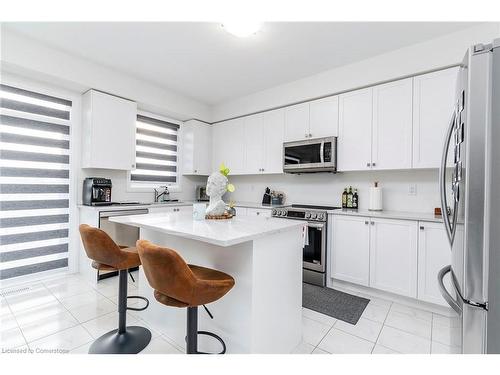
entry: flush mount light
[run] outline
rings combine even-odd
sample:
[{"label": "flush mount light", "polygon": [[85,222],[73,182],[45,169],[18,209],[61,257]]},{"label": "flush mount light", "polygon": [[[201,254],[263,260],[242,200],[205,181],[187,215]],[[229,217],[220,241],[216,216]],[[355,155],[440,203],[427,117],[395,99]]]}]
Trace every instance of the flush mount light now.
[{"label": "flush mount light", "polygon": [[229,33],[233,35],[241,38],[250,36],[257,33],[261,27],[261,22],[245,21],[235,21],[233,22],[223,22],[222,27]]}]

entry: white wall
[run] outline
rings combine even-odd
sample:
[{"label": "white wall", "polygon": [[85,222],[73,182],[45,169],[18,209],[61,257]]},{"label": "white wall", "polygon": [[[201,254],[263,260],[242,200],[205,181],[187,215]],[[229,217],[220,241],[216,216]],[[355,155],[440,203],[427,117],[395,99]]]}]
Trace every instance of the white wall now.
[{"label": "white wall", "polygon": [[0,57],[3,71],[24,76],[82,93],[92,88],[136,101],[140,109],[150,111],[180,120],[195,118],[207,121],[211,120],[211,107],[195,100],[166,89],[92,62],[66,53],[6,29],[1,25],[1,52]]},{"label": "white wall", "polygon": [[[379,181],[379,186],[383,187],[383,194],[384,210],[423,212],[433,213],[434,207],[440,207],[438,184],[438,170],[415,170],[413,171],[391,171],[377,172],[373,171],[359,172],[347,172],[335,174],[321,173],[312,174],[294,175],[229,176],[230,182],[236,186],[236,192],[226,195],[227,200],[261,202],[266,187],[270,187],[270,189],[284,191],[287,198],[287,203],[316,204],[323,204],[337,206],[341,206],[341,195],[344,188],[351,185],[358,190],[360,209],[368,209],[369,199],[368,190],[374,181]],[[415,184],[417,188],[417,195],[411,197],[408,193],[410,184]]]},{"label": "white wall", "polygon": [[327,71],[308,77],[214,106],[213,111],[213,121],[219,121],[230,118],[290,104],[382,82],[410,75],[460,63],[467,48],[476,43],[489,43],[495,38],[500,37],[500,23],[491,23],[467,29],[425,42],[403,48],[365,60]]}]

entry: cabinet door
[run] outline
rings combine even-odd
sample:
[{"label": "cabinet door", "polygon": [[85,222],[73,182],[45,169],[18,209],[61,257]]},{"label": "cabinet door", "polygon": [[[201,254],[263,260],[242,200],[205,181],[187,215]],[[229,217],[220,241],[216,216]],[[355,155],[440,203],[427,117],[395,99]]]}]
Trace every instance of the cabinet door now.
[{"label": "cabinet door", "polygon": [[247,215],[247,208],[245,207],[235,207],[237,217],[238,216],[243,216]]},{"label": "cabinet door", "polygon": [[373,87],[373,124],[372,147],[372,169],[411,169],[412,145],[412,78],[409,78]]},{"label": "cabinet door", "polygon": [[455,93],[458,68],[453,68],[414,77],[413,114],[413,168],[439,168],[441,159],[442,149],[446,132],[452,114],[455,98]]},{"label": "cabinet door", "polygon": [[263,113],[244,117],[244,123],[245,135],[243,139],[245,143],[245,155],[246,153],[244,172],[246,174],[261,174],[264,165],[265,153],[266,149],[264,141],[264,122]]},{"label": "cabinet door", "polygon": [[369,286],[369,239],[370,237],[369,218],[353,216],[334,216],[333,221],[333,229],[330,235],[332,242],[332,252],[330,269],[332,278],[347,281],[366,286]]},{"label": "cabinet door", "polygon": [[[418,299],[437,304],[448,306],[446,302],[442,297],[439,290],[437,279],[438,272],[445,266],[451,264],[451,251],[445,230],[442,223],[419,222],[418,247]],[[453,290],[449,278],[445,280],[447,290]]]},{"label": "cabinet door", "polygon": [[227,121],[214,125],[213,134],[213,159],[212,163],[214,170],[217,170],[222,162],[230,169],[231,174],[244,174],[245,154],[244,131],[244,123],[243,119],[236,119]]},{"label": "cabinet door", "polygon": [[247,208],[246,210],[246,214],[250,216],[271,217],[272,210],[270,209],[263,209]]},{"label": "cabinet door", "polygon": [[221,163],[227,163],[225,150],[226,152],[225,146],[228,140],[225,137],[225,131],[227,127],[227,121],[226,121],[212,125],[212,170],[214,171],[218,170]]},{"label": "cabinet door", "polygon": [[338,170],[343,171],[366,170],[371,169],[372,106],[372,87],[367,89],[359,90],[340,95],[339,100],[339,135],[337,147],[338,151]]},{"label": "cabinet door", "polygon": [[318,138],[330,136],[338,136],[338,116],[339,100],[338,96],[335,96],[317,100],[310,102],[310,130],[311,138]]},{"label": "cabinet door", "polygon": [[211,149],[212,145],[212,137],[211,126],[207,124],[202,123],[198,123],[195,127],[194,134],[194,153],[193,157],[194,161],[194,166],[193,173],[199,175],[209,175],[213,172],[211,159],[212,155]]},{"label": "cabinet door", "polygon": [[375,288],[410,297],[416,298],[417,294],[417,221],[401,220],[377,219],[370,218],[370,286]]},{"label": "cabinet door", "polygon": [[88,122],[83,125],[86,133],[82,136],[88,139],[84,144],[84,154],[82,168],[96,168],[126,170],[131,170],[135,168],[136,130],[137,103],[97,91],[91,90],[84,95],[84,111],[88,113],[84,117],[84,121]]},{"label": "cabinet door", "polygon": [[285,141],[294,141],[309,138],[309,103],[302,103],[285,108]]},{"label": "cabinet door", "polygon": [[271,111],[264,113],[264,132],[265,158],[262,173],[273,174],[283,173],[283,152],[284,130],[285,115],[283,109],[279,109],[277,110]]},{"label": "cabinet door", "polygon": [[212,134],[210,125],[201,122],[196,120],[189,120],[183,124],[181,128],[182,132],[182,144],[183,166],[182,174],[187,175],[209,175],[212,170],[212,166],[211,162],[212,158]]}]

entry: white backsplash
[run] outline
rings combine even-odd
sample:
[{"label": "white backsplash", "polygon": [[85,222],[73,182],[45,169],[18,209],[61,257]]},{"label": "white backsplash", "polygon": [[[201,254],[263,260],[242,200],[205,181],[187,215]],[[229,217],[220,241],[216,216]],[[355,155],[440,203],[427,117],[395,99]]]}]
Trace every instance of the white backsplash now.
[{"label": "white backsplash", "polygon": [[[81,203],[82,199],[82,192],[83,180],[87,177],[97,177],[110,178],[112,181],[112,201],[126,201],[153,202],[153,189],[149,192],[133,192],[127,190],[127,172],[118,170],[94,169],[81,169],[78,184],[78,203]],[[196,187],[198,185],[206,185],[206,177],[196,176],[181,176],[181,192],[173,192],[169,195],[171,199],[188,200],[194,200]]]},{"label": "white backsplash", "polygon": [[[236,192],[227,194],[223,197],[227,201],[232,200],[250,202],[261,202],[265,188],[269,187],[273,190],[285,191],[286,196],[286,203],[321,204],[337,206],[341,206],[341,195],[345,187],[351,186],[358,189],[359,209],[368,209],[369,188],[375,181],[379,181],[379,186],[383,187],[383,210],[423,212],[431,213],[439,204],[438,170],[409,170],[407,171],[380,171],[346,172],[334,174],[326,173],[319,173],[296,175],[289,174],[275,175],[230,176],[229,181],[236,186]],[[110,178],[113,184],[112,193],[112,201],[132,201],[153,202],[153,192],[133,192],[127,191],[127,175],[125,171],[94,169],[82,169],[79,180],[78,202],[81,202],[81,187],[84,178],[93,176]],[[188,200],[194,200],[196,185],[206,185],[206,177],[194,176],[181,176],[182,191],[177,193],[171,193],[171,199]],[[409,195],[410,185],[416,186],[416,195]]]},{"label": "white backsplash", "polygon": [[[369,188],[375,181],[379,181],[379,186],[383,187],[383,210],[422,212],[433,212],[435,207],[439,207],[438,170],[410,170],[408,171],[380,171],[346,172],[334,174],[322,173],[295,175],[288,174],[280,175],[229,176],[230,182],[236,186],[236,192],[226,195],[225,200],[261,202],[265,188],[269,186],[271,190],[279,190],[285,192],[287,199],[286,203],[341,205],[341,195],[345,187],[351,186],[358,189],[359,209],[368,209],[369,201]],[[416,195],[409,195],[410,184],[416,186]]]}]

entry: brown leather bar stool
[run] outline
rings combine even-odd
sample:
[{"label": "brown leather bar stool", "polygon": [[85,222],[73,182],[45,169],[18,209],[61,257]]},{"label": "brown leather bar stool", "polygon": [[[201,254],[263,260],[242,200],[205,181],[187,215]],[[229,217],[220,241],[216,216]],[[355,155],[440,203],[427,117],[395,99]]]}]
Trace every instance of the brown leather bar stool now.
[{"label": "brown leather bar stool", "polygon": [[198,334],[208,335],[218,340],[221,344],[223,349],[219,354],[224,354],[226,350],[225,342],[218,336],[213,333],[205,331],[198,331],[198,306],[203,305],[211,318],[214,318],[205,305],[221,298],[234,286],[235,281],[231,276],[219,271],[194,265],[188,265],[178,253],[171,249],[159,247],[145,240],[139,240],[136,244],[142,263],[147,280],[154,290],[154,295],[157,301],[167,306],[187,308],[187,329],[186,342],[187,354],[210,354],[197,351],[197,344]]},{"label": "brown leather bar stool", "polygon": [[[128,248],[118,245],[103,231],[85,224],[81,224],[79,228],[83,244],[88,257],[92,260],[92,267],[98,270],[107,271],[119,271],[119,286],[118,307],[119,317],[118,328],[105,334],[97,339],[91,346],[89,350],[89,354],[135,354],[140,352],[148,345],[151,340],[151,333],[148,329],[138,326],[126,326],[126,310],[144,311],[148,306],[149,302],[146,298],[139,296],[127,296],[127,281],[128,269],[140,266],[141,262],[136,248]],[[144,300],[146,303],[145,307],[139,308],[127,307],[127,298],[136,298]]]}]

